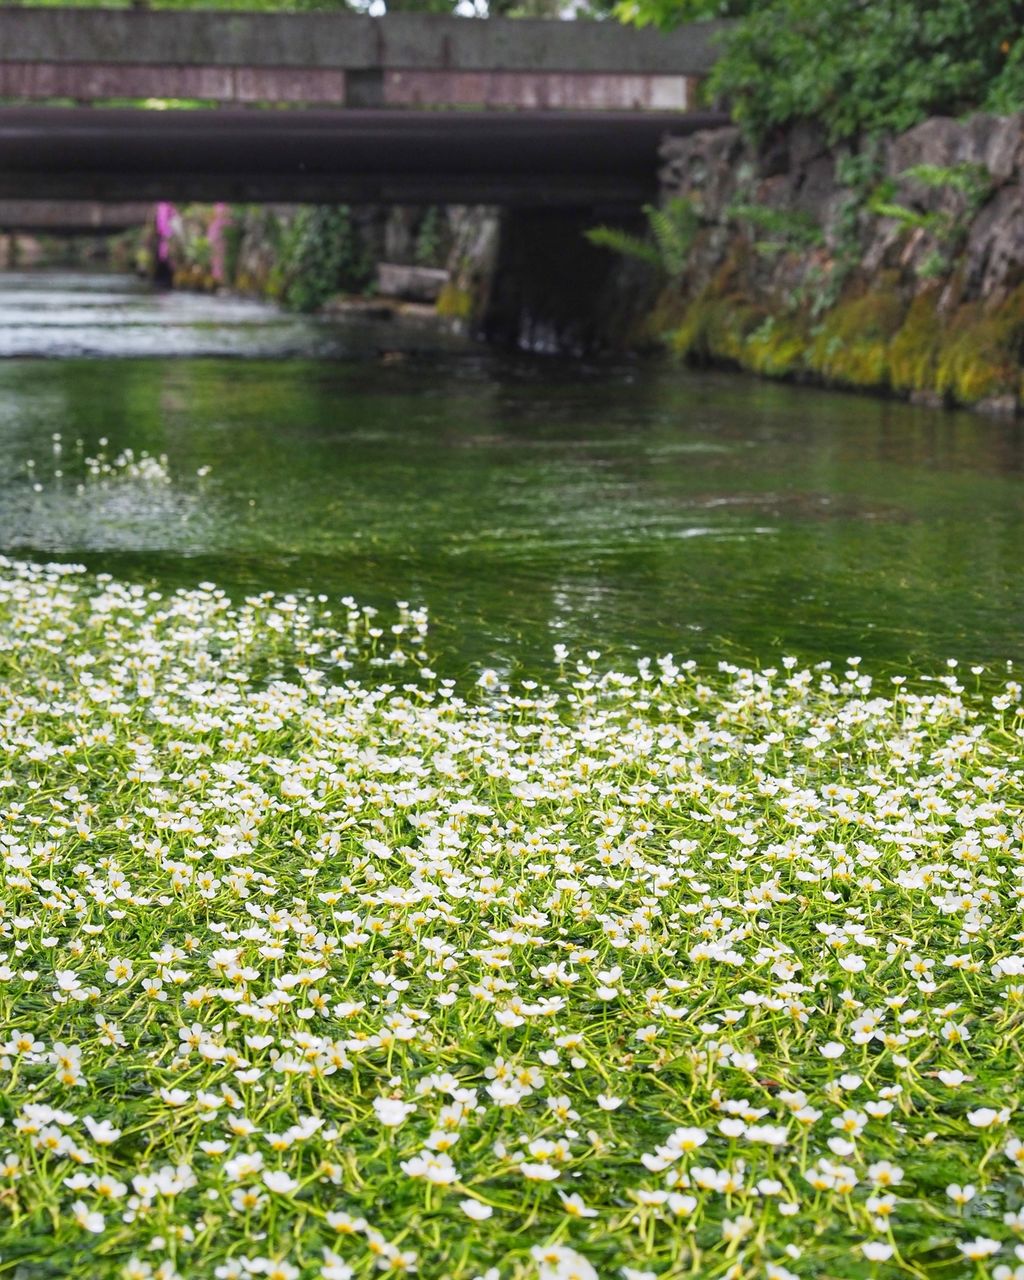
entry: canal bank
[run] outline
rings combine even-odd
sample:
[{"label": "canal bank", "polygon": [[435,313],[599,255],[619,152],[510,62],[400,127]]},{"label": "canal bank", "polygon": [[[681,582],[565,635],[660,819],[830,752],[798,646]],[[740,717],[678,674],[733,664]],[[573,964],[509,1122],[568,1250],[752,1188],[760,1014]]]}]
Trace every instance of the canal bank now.
[{"label": "canal bank", "polygon": [[756,150],[734,128],[670,140],[664,147],[663,191],[665,206],[693,210],[693,230],[682,270],[664,284],[646,327],[646,335],[696,364],[727,364],[771,377],[898,395],[921,403],[964,406],[1001,414],[1019,413],[1022,397],[1024,316],[1024,117],[976,115],[964,120],[933,118],[900,135],[829,147],[822,129],[807,125],[791,129]]}]

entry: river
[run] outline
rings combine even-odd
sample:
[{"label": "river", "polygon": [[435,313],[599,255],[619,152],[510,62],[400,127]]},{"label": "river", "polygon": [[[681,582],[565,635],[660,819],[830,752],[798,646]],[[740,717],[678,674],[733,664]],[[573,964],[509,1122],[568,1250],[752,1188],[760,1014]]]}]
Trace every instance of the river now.
[{"label": "river", "polygon": [[[164,588],[213,580],[232,592],[309,591],[385,606],[399,599],[429,608],[438,662],[453,674],[485,665],[527,673],[543,671],[556,643],[618,661],[667,652],[705,662],[863,657],[883,669],[940,665],[948,657],[988,664],[1024,658],[1024,504],[1022,428],[1016,423],[679,368],[666,361],[573,362],[502,355],[395,321],[310,320],[247,301],[152,292],[129,277],[62,274],[0,276],[0,550],[19,557],[70,560]],[[137,465],[144,452],[167,463]]]}]

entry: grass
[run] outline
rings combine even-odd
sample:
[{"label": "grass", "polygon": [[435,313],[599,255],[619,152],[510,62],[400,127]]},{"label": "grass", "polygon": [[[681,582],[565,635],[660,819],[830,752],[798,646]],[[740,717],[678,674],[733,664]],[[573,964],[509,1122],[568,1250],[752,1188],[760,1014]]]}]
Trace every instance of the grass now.
[{"label": "grass", "polygon": [[333,1280],[380,1275],[588,1280],[592,1277],[1014,1277],[1023,1226],[1019,1115],[1023,998],[1020,685],[956,668],[876,686],[859,665],[702,670],[667,657],[615,674],[595,655],[556,654],[548,682],[506,686],[494,671],[464,689],[429,670],[426,616],[403,605],[390,625],[354,603],[262,595],[234,604],[212,585],[168,596],[69,567],[0,562],[0,1276]]}]

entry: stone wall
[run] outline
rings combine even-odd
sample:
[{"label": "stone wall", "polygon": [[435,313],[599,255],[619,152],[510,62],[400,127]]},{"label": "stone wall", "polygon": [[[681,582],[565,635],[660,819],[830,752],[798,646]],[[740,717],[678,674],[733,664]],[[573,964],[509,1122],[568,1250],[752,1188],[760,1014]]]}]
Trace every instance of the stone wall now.
[{"label": "stone wall", "polygon": [[966,120],[932,119],[897,137],[832,150],[812,126],[795,129],[755,155],[731,127],[671,140],[664,146],[663,195],[690,201],[702,219],[683,277],[663,290],[646,326],[648,339],[667,343],[692,360],[730,363],[768,375],[887,391],[929,402],[965,404],[1000,412],[1017,411],[1022,401],[1024,321],[1024,117],[976,116]]},{"label": "stone wall", "polygon": [[[302,295],[326,301],[334,294],[357,293],[372,288],[377,261],[444,268],[460,236],[459,211],[442,208],[356,206],[350,209],[286,204],[233,205],[187,204],[179,206],[155,205],[152,219],[143,231],[126,239],[131,248],[120,257],[130,259],[141,272],[177,288],[214,291],[222,289],[292,303],[298,276],[307,277]],[[319,254],[317,239],[333,242]]]}]

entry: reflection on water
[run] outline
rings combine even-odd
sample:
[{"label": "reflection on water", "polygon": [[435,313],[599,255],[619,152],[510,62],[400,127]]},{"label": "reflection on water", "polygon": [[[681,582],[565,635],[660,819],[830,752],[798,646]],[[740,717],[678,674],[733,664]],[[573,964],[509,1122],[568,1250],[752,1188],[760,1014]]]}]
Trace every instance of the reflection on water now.
[{"label": "reflection on water", "polygon": [[[382,604],[401,598],[428,605],[449,663],[536,663],[558,642],[615,653],[667,651],[707,659],[874,656],[885,661],[1021,658],[1022,438],[1019,425],[644,363],[584,364],[501,357],[386,323],[339,324],[286,317],[258,303],[149,293],[121,278],[0,277],[0,352],[38,355],[89,352],[89,358],[0,361],[0,548],[25,554],[81,560],[94,567],[175,584],[213,578],[233,590],[306,589]],[[87,460],[103,448],[110,459],[126,448],[168,457],[169,483],[126,473],[89,479]]]}]

